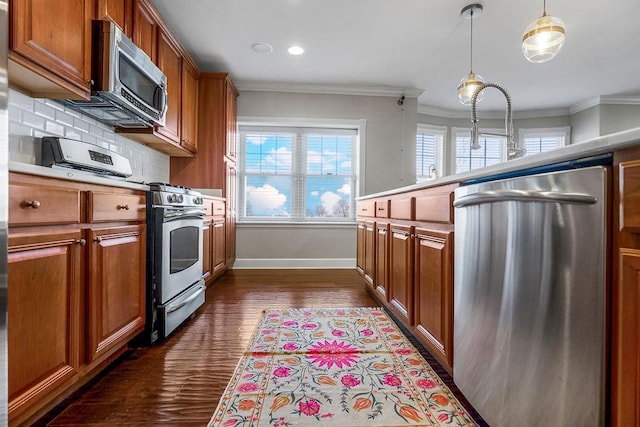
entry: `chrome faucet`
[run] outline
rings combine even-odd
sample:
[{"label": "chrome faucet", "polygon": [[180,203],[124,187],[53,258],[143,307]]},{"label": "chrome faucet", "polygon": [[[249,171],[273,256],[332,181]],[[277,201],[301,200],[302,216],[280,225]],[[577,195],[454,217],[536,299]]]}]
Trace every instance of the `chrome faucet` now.
[{"label": "chrome faucet", "polygon": [[512,109],[510,97],[504,88],[498,84],[489,82],[481,85],[473,92],[471,106],[472,110],[471,149],[480,149],[479,138],[481,132],[478,129],[477,106],[477,99],[481,91],[488,87],[492,87],[498,89],[505,96],[507,105],[505,120],[505,134],[482,132],[482,134],[494,136],[501,136],[507,138],[507,161],[524,156],[527,149],[518,147],[513,138],[514,128],[513,130]]}]

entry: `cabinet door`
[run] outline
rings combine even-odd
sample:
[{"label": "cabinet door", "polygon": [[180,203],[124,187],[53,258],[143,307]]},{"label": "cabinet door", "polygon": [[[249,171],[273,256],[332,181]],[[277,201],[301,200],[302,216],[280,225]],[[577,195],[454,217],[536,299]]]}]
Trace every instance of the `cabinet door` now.
[{"label": "cabinet door", "polygon": [[452,277],[453,253],[452,248],[453,232],[442,232],[416,228],[415,233],[415,265],[414,290],[415,306],[414,331],[416,335],[450,372],[452,372],[453,360],[452,348],[453,344],[453,282]]},{"label": "cabinet door", "polygon": [[365,234],[366,226],[365,221],[357,221],[357,250],[356,267],[359,273],[364,276],[365,266]]},{"label": "cabinet door", "polygon": [[178,47],[168,35],[164,32],[160,31],[158,41],[157,62],[158,66],[167,77],[167,104],[166,121],[165,126],[157,128],[157,132],[163,135],[171,141],[180,144],[181,111],[182,71],[182,58]]},{"label": "cabinet door", "polygon": [[373,289],[375,270],[375,238],[376,232],[375,227],[375,223],[371,221],[366,221],[365,223],[364,254],[364,277],[369,287]]},{"label": "cabinet door", "polygon": [[226,188],[225,192],[226,202],[226,233],[225,243],[226,265],[229,269],[232,267],[236,257],[235,235],[236,221],[236,184],[237,172],[235,162],[229,161],[225,161],[226,171]]},{"label": "cabinet door", "polygon": [[203,279],[208,280],[212,273],[213,259],[213,240],[212,236],[213,232],[213,225],[211,219],[209,219],[204,221],[203,228],[203,258],[202,262],[203,270]]},{"label": "cabinet door", "polygon": [[103,229],[95,228],[89,230],[88,292],[87,359],[92,361],[110,353],[142,330],[144,325],[145,315],[145,264],[146,258],[145,225],[130,225]]},{"label": "cabinet door", "polygon": [[91,21],[93,17],[93,0],[13,0],[9,9],[11,14],[11,33],[10,42],[11,58],[32,71],[49,79],[58,80],[65,86],[72,85],[80,97],[88,98],[90,89],[91,47]]},{"label": "cabinet door", "polygon": [[55,396],[54,391],[63,384],[75,381],[80,360],[79,339],[82,247],[81,232],[77,230],[68,232],[25,235],[9,235],[8,262],[8,376],[9,420],[13,418],[39,402],[52,400]]},{"label": "cabinet door", "polygon": [[412,303],[412,254],[411,235],[412,227],[390,224],[390,268],[389,291],[389,301],[391,306],[402,321],[411,326],[413,320]]},{"label": "cabinet door", "polygon": [[182,60],[182,86],[181,125],[181,145],[193,153],[197,153],[197,124],[198,110],[197,106],[198,102],[198,71],[186,60]]},{"label": "cabinet door", "polygon": [[640,250],[621,248],[620,253],[620,267],[617,287],[614,291],[615,298],[614,305],[614,327],[612,347],[612,366],[613,370],[612,381],[612,426],[640,426]]},{"label": "cabinet door", "polygon": [[132,41],[140,48],[156,63],[157,33],[158,35],[158,22],[152,9],[147,0],[134,0],[133,15]]},{"label": "cabinet door", "polygon": [[237,141],[237,99],[238,93],[230,80],[227,80],[226,89],[226,101],[225,105],[226,125],[226,156],[234,160],[236,159]]},{"label": "cabinet door", "polygon": [[388,300],[388,292],[387,288],[388,284],[388,256],[389,252],[388,225],[387,223],[376,223],[375,256],[375,269],[376,273],[374,277],[374,289],[382,301],[387,302]]},{"label": "cabinet door", "polygon": [[226,246],[225,242],[226,238],[225,225],[225,219],[215,219],[213,225],[213,266],[214,274],[216,274],[225,268],[226,262]]},{"label": "cabinet door", "polygon": [[132,36],[131,27],[132,13],[131,0],[96,0],[96,19],[101,20],[108,20],[114,22],[130,39]]}]

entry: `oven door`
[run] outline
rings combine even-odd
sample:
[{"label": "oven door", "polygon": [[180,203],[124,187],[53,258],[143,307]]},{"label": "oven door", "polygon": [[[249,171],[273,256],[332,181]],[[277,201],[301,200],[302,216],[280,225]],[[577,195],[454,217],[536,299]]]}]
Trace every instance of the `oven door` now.
[{"label": "oven door", "polygon": [[164,219],[162,226],[162,242],[161,285],[156,290],[156,297],[159,304],[164,304],[202,278],[202,267],[203,245],[202,237],[203,229],[203,218],[199,215],[184,215]]}]

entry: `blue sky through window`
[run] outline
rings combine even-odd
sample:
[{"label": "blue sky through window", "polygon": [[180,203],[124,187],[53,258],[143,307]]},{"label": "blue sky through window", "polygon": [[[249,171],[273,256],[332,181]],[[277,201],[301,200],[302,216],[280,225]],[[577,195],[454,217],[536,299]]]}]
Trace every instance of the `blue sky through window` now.
[{"label": "blue sky through window", "polygon": [[[352,152],[354,139],[353,135],[339,135],[323,133],[307,133],[299,135],[288,133],[264,132],[246,132],[243,139],[244,157],[244,217],[280,218],[297,216],[295,211],[306,218],[338,217],[353,218],[352,173]],[[301,164],[296,164],[296,158]]]}]

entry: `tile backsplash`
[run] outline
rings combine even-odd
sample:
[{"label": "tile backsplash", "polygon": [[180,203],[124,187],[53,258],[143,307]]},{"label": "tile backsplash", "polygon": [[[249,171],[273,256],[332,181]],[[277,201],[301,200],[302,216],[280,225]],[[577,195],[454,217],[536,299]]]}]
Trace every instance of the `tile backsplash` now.
[{"label": "tile backsplash", "polygon": [[22,163],[37,164],[40,148],[40,138],[44,136],[55,136],[84,141],[116,152],[128,158],[131,164],[133,175],[129,180],[152,182],[169,182],[170,157],[164,154],[114,132],[114,129],[53,100],[32,97],[10,88],[8,102],[9,124],[9,160]]}]

